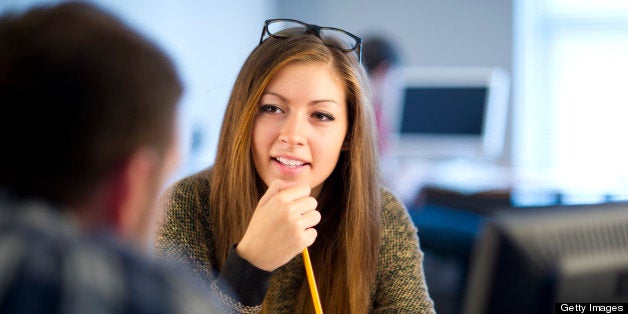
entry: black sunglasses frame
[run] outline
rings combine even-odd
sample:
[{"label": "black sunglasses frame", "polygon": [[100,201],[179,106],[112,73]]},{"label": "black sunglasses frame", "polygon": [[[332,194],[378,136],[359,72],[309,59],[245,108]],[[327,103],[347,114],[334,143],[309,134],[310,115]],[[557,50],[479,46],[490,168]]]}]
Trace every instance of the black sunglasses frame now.
[{"label": "black sunglasses frame", "polygon": [[274,34],[270,33],[268,26],[272,23],[281,21],[290,22],[302,25],[306,28],[304,34],[308,33],[313,34],[319,38],[323,39],[320,34],[320,30],[331,30],[343,33],[347,35],[356,40],[356,44],[353,48],[347,49],[343,48],[336,45],[328,44],[323,40],[324,44],[331,47],[338,49],[344,52],[351,52],[357,49],[357,54],[359,63],[363,62],[362,61],[362,39],[359,37],[353,34],[338,28],[330,27],[324,27],[312,24],[305,23],[297,20],[291,19],[270,19],[265,21],[263,30],[261,35],[259,45],[264,41],[264,36],[266,33],[269,37],[280,38],[287,38],[287,37]]}]

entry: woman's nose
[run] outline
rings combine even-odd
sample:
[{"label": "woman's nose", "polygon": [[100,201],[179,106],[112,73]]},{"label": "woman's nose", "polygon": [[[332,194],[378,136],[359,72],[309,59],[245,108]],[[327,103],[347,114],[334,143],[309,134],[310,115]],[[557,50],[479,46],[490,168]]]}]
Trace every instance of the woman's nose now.
[{"label": "woman's nose", "polygon": [[289,116],[285,121],[282,128],[281,132],[279,136],[280,141],[289,145],[300,145],[304,144],[306,135],[306,126],[305,128],[306,121],[302,121],[299,117],[295,116]]}]

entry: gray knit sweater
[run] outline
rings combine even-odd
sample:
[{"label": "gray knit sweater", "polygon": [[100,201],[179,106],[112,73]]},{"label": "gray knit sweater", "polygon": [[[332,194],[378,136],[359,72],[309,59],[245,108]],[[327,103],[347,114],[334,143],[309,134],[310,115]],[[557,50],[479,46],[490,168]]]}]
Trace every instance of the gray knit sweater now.
[{"label": "gray knit sweater", "polygon": [[[221,298],[224,306],[231,312],[254,313],[260,311],[262,302],[266,297],[269,313],[293,313],[298,291],[302,283],[306,278],[301,255],[297,255],[293,260],[271,273],[259,269],[237,256],[235,250],[231,250],[221,273],[216,272],[212,232],[209,221],[209,170],[206,170],[177,182],[167,190],[162,199],[164,217],[157,231],[155,242],[155,252],[158,257],[176,261],[188,267],[202,280],[209,284]],[[395,196],[386,190],[382,190],[382,219],[380,255],[373,296],[371,302],[371,313],[434,313],[434,307],[426,286],[422,266],[423,256],[419,246],[417,231],[405,208]]]}]

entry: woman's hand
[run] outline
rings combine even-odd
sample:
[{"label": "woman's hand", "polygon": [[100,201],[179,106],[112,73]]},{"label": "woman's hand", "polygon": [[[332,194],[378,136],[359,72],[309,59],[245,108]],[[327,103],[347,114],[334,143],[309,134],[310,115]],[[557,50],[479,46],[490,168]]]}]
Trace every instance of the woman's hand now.
[{"label": "woman's hand", "polygon": [[235,249],[238,255],[257,267],[267,271],[272,271],[285,264],[307,247],[312,245],[318,233],[313,227],[321,221],[321,215],[316,209],[317,203],[316,199],[310,196],[311,190],[309,186],[304,184],[293,185],[279,180],[274,180],[260,200],[243,237]]}]

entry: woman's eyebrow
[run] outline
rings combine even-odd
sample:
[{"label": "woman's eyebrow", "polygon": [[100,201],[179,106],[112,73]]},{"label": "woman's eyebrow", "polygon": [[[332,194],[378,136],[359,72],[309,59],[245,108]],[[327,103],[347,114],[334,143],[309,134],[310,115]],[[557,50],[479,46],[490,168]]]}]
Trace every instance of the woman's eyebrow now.
[{"label": "woman's eyebrow", "polygon": [[315,105],[321,103],[333,103],[340,106],[341,104],[336,101],[333,99],[322,99],[318,100],[314,100],[309,102],[308,105],[310,106]]},{"label": "woman's eyebrow", "polygon": [[287,102],[287,98],[280,94],[273,92],[264,92],[262,95],[262,97],[266,95],[272,95],[279,98],[281,101],[286,102]]},{"label": "woman's eyebrow", "polygon": [[[340,103],[335,100],[331,98],[327,98],[329,99],[319,99],[313,100],[308,103],[308,106],[317,105],[315,104],[324,103],[333,103],[337,105],[341,105]],[[276,97],[280,99],[283,102],[288,102],[288,99],[284,96],[278,93],[269,91],[267,91],[262,93],[262,97],[267,95],[271,95]]]}]

